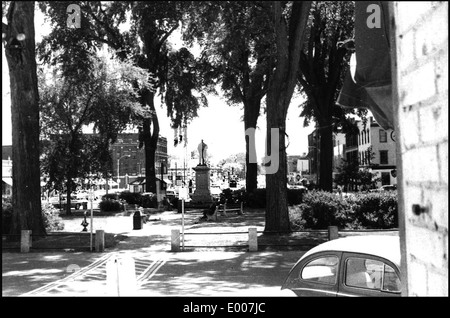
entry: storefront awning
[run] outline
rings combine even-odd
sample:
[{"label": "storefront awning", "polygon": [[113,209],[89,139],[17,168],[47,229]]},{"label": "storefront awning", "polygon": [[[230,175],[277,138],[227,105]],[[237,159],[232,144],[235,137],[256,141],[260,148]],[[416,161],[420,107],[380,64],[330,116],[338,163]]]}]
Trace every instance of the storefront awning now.
[{"label": "storefront awning", "polygon": [[366,108],[370,109],[378,123],[385,129],[394,129],[393,110],[392,93],[390,36],[388,2],[386,1],[355,1],[355,52],[350,65],[350,69],[347,73],[337,103],[340,107],[357,108]]},{"label": "storefront awning", "polygon": [[2,181],[11,186],[12,186],[13,182],[12,184],[12,178],[8,177],[4,177],[3,176]]}]

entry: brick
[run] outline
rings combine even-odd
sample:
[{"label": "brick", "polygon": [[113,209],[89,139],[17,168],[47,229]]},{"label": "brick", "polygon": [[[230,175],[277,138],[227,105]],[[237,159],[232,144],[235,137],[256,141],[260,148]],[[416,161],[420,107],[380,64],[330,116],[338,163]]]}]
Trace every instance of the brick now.
[{"label": "brick", "polygon": [[410,66],[415,59],[414,50],[415,47],[414,42],[414,34],[413,29],[405,33],[397,35],[398,47],[398,52],[397,56],[398,64],[399,71],[402,72]]},{"label": "brick", "polygon": [[448,105],[443,105],[438,102],[431,106],[424,107],[419,110],[420,136],[421,141],[424,143],[438,143],[448,137],[448,119],[446,115],[448,114]]},{"label": "brick", "polygon": [[407,236],[406,240],[407,245],[408,253],[413,256],[418,260],[429,266],[431,265],[437,268],[444,268],[448,263],[444,257],[443,250],[445,243],[445,235],[426,228],[414,226],[412,235]]},{"label": "brick", "polygon": [[439,51],[435,58],[435,70],[437,78],[436,80],[437,90],[441,97],[444,94],[448,94],[448,45],[446,48]]},{"label": "brick", "polygon": [[397,25],[397,29],[401,32],[410,28],[414,26],[420,18],[430,10],[434,6],[433,2],[415,1],[400,1],[396,2],[397,12],[397,20],[396,18]]},{"label": "brick", "polygon": [[[439,164],[441,183],[447,185],[448,187],[448,142],[443,143],[438,145]],[[448,128],[447,130],[447,137],[448,135]]]},{"label": "brick", "polygon": [[447,10],[439,9],[441,10],[434,10],[428,15],[423,23],[416,28],[415,35],[415,54],[416,58],[420,58],[438,50],[439,47],[448,40],[448,15]]},{"label": "brick", "polygon": [[404,111],[401,107],[399,111],[400,113],[400,128],[402,141],[401,145],[402,149],[402,152],[404,152],[406,148],[410,148],[410,147],[418,144],[420,139],[419,136],[419,118],[418,111]]},{"label": "brick", "polygon": [[427,268],[422,264],[408,257],[408,296],[425,296],[427,292]]},{"label": "brick", "polygon": [[407,220],[410,219],[414,218],[414,216],[412,212],[412,205],[415,204],[422,204],[423,202],[423,193],[422,195],[423,190],[421,187],[408,185],[404,188],[403,194],[404,198],[404,202],[405,214]]},{"label": "brick", "polygon": [[439,297],[440,296],[448,296],[448,277],[442,272],[437,272],[429,269],[428,274],[428,285],[427,296]]},{"label": "brick", "polygon": [[413,105],[430,98],[436,94],[435,78],[434,61],[430,61],[407,74],[402,74],[400,80],[399,78],[400,95],[402,97],[401,104],[403,106]]},{"label": "brick", "polygon": [[[427,189],[423,191],[423,196],[421,201],[418,201],[422,204],[430,207],[429,217],[423,219],[427,222],[429,227],[434,227],[435,223],[440,229],[444,228],[448,229],[448,189],[441,188],[439,189],[433,189],[431,190]],[[412,204],[408,205],[410,211],[412,210],[411,208]],[[410,194],[414,196],[414,193]],[[412,213],[408,216],[412,216]]]},{"label": "brick", "polygon": [[403,153],[403,176],[407,181],[418,182],[439,182],[439,172],[437,156],[437,151],[436,146],[429,146],[427,147],[415,148]]}]

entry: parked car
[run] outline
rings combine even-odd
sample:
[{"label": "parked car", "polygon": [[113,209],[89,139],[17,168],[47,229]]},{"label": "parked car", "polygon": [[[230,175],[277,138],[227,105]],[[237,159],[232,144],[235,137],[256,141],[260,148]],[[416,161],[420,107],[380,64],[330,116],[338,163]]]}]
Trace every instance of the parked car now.
[{"label": "parked car", "polygon": [[385,185],[381,187],[380,190],[381,191],[393,191],[397,190],[397,186],[395,185]]},{"label": "parked car", "polygon": [[[79,210],[80,208],[87,209],[88,207],[88,200],[84,198],[77,198],[76,194],[71,194],[71,208],[76,208],[74,209]],[[64,208],[67,204],[67,198],[65,194],[61,195],[61,199],[59,196],[49,197],[49,202],[53,204],[56,208]]]},{"label": "parked car", "polygon": [[167,189],[166,192],[166,197],[170,200],[171,200],[178,197],[178,193],[173,189]]},{"label": "parked car", "polygon": [[281,289],[289,289],[298,296],[330,296],[334,297],[345,296],[400,296],[402,287],[400,279],[400,256],[399,237],[388,235],[364,235],[352,237],[340,238],[323,243],[311,249],[303,255],[291,269]]}]

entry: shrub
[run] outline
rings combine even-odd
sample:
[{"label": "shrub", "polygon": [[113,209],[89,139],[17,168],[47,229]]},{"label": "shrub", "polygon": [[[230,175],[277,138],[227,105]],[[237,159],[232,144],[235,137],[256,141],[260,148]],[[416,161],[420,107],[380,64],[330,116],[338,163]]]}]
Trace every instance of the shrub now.
[{"label": "shrub", "polygon": [[116,200],[102,200],[99,205],[101,211],[104,212],[120,211],[122,210],[122,206],[120,202]]},{"label": "shrub", "polygon": [[11,225],[13,211],[12,204],[12,197],[5,197],[7,198],[2,198],[2,233],[7,234],[9,233]]},{"label": "shrub", "polygon": [[383,192],[361,193],[356,194],[355,199],[355,208],[354,208],[356,220],[365,228],[380,228],[385,229],[398,227],[398,208],[397,191],[381,191]]},{"label": "shrub", "polygon": [[348,223],[351,223],[353,213],[352,209],[353,203],[351,199],[346,199],[342,198],[338,195],[329,192],[313,190],[307,193],[303,197],[303,203],[299,206],[302,214],[302,218],[304,221],[304,227],[312,229],[323,229],[333,225],[342,228],[346,227]]},{"label": "shrub", "polygon": [[55,208],[53,204],[47,202],[42,204],[43,221],[47,232],[55,231],[59,231],[64,229],[64,224],[62,219],[59,215],[59,209]]},{"label": "shrub", "polygon": [[303,189],[287,189],[287,195],[288,205],[290,206],[297,205],[302,203],[303,196],[305,192],[305,190]]},{"label": "shrub", "polygon": [[236,203],[240,202],[244,200],[245,202],[245,190],[241,189],[235,190],[229,188],[222,190],[222,193],[220,194],[220,198],[219,202],[222,204],[226,202],[228,204]]},{"label": "shrub", "polygon": [[[52,203],[42,203],[42,213],[44,225],[47,232],[51,231],[64,230],[64,224],[62,219],[59,215],[59,210],[54,207]],[[13,211],[12,202],[12,197],[2,198],[2,234],[8,234],[10,233],[12,218]]]},{"label": "shrub", "polygon": [[142,195],[141,206],[144,208],[156,208],[158,207],[157,196],[155,195],[149,196],[151,195],[144,195],[143,197]]},{"label": "shrub", "polygon": [[118,200],[119,198],[118,194],[116,193],[109,193],[102,196],[102,201],[105,200]]},{"label": "shrub", "polygon": [[[257,208],[266,208],[266,188],[258,188],[250,193],[244,193],[243,196],[246,203],[248,207]],[[288,205],[291,206],[296,205],[301,203],[304,193],[305,193],[303,189],[287,189],[287,197]]]},{"label": "shrub", "polygon": [[119,199],[126,201],[129,204],[136,204],[140,205],[142,201],[142,196],[140,193],[127,191],[124,191],[119,194]]},{"label": "shrub", "polygon": [[385,229],[398,227],[397,193],[395,191],[389,192],[363,193],[355,193],[348,197],[342,197],[332,193],[321,191],[311,191],[303,195],[303,203],[295,207],[290,209],[290,217],[292,229],[324,229],[330,225],[334,225],[341,228],[354,229],[368,228]]},{"label": "shrub", "polygon": [[266,206],[266,189],[264,188],[258,188],[249,193],[248,192],[245,194],[245,198],[246,204],[248,207],[257,208],[265,208]]}]

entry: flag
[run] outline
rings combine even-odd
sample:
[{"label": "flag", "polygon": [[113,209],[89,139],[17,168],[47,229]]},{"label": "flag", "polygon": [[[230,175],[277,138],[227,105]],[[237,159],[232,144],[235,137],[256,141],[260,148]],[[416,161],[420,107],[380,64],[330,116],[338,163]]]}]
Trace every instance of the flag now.
[{"label": "flag", "polygon": [[359,108],[367,108],[371,110],[378,123],[385,129],[394,129],[392,94],[390,44],[390,37],[388,1],[355,1],[355,49],[356,65],[351,65],[350,69],[346,75],[337,103],[340,107]]}]

